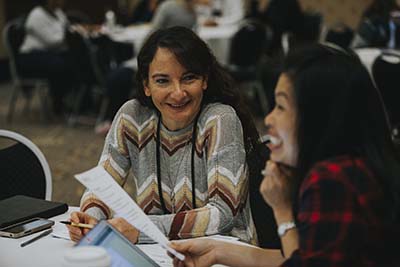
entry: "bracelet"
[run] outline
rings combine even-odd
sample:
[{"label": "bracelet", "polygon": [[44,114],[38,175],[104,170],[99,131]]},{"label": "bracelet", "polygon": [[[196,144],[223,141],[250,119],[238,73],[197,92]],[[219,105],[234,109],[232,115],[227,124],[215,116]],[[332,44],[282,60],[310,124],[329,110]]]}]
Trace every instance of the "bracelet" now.
[{"label": "bracelet", "polygon": [[277,232],[278,232],[279,237],[283,237],[286,233],[287,231],[296,227],[296,225],[294,221],[290,221],[286,222],[279,224]]}]

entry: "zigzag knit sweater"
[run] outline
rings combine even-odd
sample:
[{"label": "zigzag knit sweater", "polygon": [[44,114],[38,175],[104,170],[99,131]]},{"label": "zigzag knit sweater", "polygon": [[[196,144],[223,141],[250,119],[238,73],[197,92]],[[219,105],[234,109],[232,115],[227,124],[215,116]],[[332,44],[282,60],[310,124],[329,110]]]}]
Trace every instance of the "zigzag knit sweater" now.
[{"label": "zigzag knit sweater", "polygon": [[[104,149],[99,163],[108,171],[122,187],[125,183],[131,169],[136,187],[136,191],[132,197],[164,234],[171,239],[189,238],[217,234],[222,234],[235,236],[246,242],[256,243],[256,233],[251,214],[248,198],[248,170],[243,140],[243,130],[239,119],[232,107],[218,103],[210,104],[202,108],[197,124],[196,149],[194,159],[195,170],[196,210],[192,206],[191,157],[193,124],[176,131],[170,131],[161,124],[160,134],[161,138],[160,161],[162,192],[166,208],[172,214],[164,214],[160,202],[157,179],[156,144],[158,117],[156,111],[143,106],[135,99],[124,104],[114,119],[111,130],[106,138]],[[112,212],[90,192],[86,192],[81,199],[81,210],[100,219],[112,217]],[[149,238],[141,234],[138,241],[143,243],[150,242]]]}]

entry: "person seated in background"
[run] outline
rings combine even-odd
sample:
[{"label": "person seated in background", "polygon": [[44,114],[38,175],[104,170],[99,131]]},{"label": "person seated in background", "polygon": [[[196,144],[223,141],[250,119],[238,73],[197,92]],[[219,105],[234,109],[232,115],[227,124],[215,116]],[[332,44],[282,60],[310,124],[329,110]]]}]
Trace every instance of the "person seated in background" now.
[{"label": "person seated in background", "polygon": [[[136,75],[138,90],[137,99],[131,100],[123,105],[114,119],[111,129],[108,134],[99,164],[123,187],[130,171],[132,171],[137,189],[132,197],[164,234],[171,239],[176,239],[218,234],[233,235],[246,242],[256,243],[256,234],[248,200],[249,174],[256,174],[260,167],[260,151],[265,147],[260,144],[258,133],[250,113],[232,79],[220,65],[206,44],[192,31],[184,27],[174,27],[155,31],[146,41],[138,56],[138,71]],[[112,218],[112,212],[103,202],[90,192],[85,192],[81,200],[81,212],[72,212],[70,221],[96,224],[98,220]],[[115,218],[109,221],[133,242],[149,242],[150,240],[122,218]],[[71,239],[77,241],[87,232],[75,227],[69,227]]]},{"label": "person seated in background", "polygon": [[196,8],[199,18],[199,24],[206,26],[212,26],[223,25],[236,24],[240,22],[244,18],[245,14],[244,0],[199,0]]},{"label": "person seated in background", "polygon": [[67,91],[71,88],[76,80],[73,63],[68,56],[68,52],[65,42],[65,35],[68,25],[68,20],[62,9],[64,5],[64,0],[48,0],[46,1],[40,1],[41,4],[35,7],[29,14],[25,22],[26,34],[20,49],[20,53],[17,59],[19,71],[23,77],[34,78],[41,78],[49,80],[50,91],[53,101],[53,105],[55,113],[60,113],[63,109],[63,97]]},{"label": "person seated in background", "polygon": [[96,134],[103,135],[105,136],[111,128],[111,123],[114,117],[121,106],[132,96],[137,96],[136,88],[137,89],[134,85],[134,76],[135,72],[133,67],[128,65],[129,64],[125,63],[112,70],[107,74],[106,81],[106,88],[109,101],[103,120],[97,125],[96,125],[94,130]]},{"label": "person seated in background", "polygon": [[302,9],[299,0],[259,0],[257,1],[253,1],[248,16],[262,21],[271,28],[273,33],[271,43],[269,46],[268,53],[272,56],[276,57],[276,55],[281,56],[285,49],[286,48],[281,46],[283,45],[282,36],[285,34],[289,34],[291,40],[289,40],[289,46],[303,46],[305,43],[316,42],[319,36],[319,17],[313,14],[306,14]]},{"label": "person seated in background", "polygon": [[153,28],[156,29],[166,28],[176,26],[182,26],[191,29],[195,27],[196,21],[196,14],[194,10],[195,5],[198,0],[166,0],[158,7],[155,13],[151,23]]},{"label": "person seated in background", "polygon": [[162,1],[163,0],[141,0],[134,9],[128,20],[128,24],[133,24],[148,23],[152,20],[155,13],[155,12]]},{"label": "person seated in background", "polygon": [[396,48],[400,47],[400,15],[399,17],[400,4],[400,0],[375,0],[366,11],[363,19],[356,34],[351,46],[354,48],[368,47],[391,48]]},{"label": "person seated in background", "polygon": [[367,70],[356,56],[329,45],[316,45],[290,53],[285,61],[284,68],[275,91],[276,103],[275,108],[265,119],[271,141],[268,145],[271,153],[264,170],[264,178],[260,190],[266,202],[272,207],[281,239],[283,251],[262,249],[206,239],[173,242],[172,247],[187,255],[183,263],[174,258],[174,266],[210,266],[217,263],[229,266],[340,266],[344,267],[371,266],[400,266],[400,260],[397,245],[399,239],[400,199],[400,166],[385,117],[384,108],[378,91],[373,84]]}]

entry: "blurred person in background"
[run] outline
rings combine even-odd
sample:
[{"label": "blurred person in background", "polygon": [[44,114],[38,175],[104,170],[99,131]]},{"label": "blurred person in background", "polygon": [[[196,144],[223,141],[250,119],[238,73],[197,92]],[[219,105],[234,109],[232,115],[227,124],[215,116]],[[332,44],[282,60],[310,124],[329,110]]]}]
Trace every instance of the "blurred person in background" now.
[{"label": "blurred person in background", "polygon": [[25,38],[20,48],[20,56],[17,58],[19,70],[22,76],[30,78],[41,78],[49,80],[50,91],[53,101],[53,108],[55,113],[58,114],[62,112],[64,106],[63,97],[74,84],[76,77],[74,73],[74,63],[70,60],[65,42],[66,31],[69,23],[65,14],[62,9],[64,6],[64,0],[48,0],[46,1],[39,1],[37,6],[30,12],[26,19],[25,25],[26,33]]},{"label": "blurred person in background", "polygon": [[308,22],[307,18],[302,9],[298,0],[252,0],[249,6],[248,16],[262,21],[272,28],[273,34],[271,42],[269,46],[269,54],[273,55],[277,54],[280,55],[282,51],[282,37],[284,33],[290,34],[296,41],[301,43],[310,39],[314,39],[314,37],[309,35],[316,35],[315,30]]},{"label": "blurred person in background", "polygon": [[154,29],[158,29],[167,28],[175,26],[180,26],[185,27],[191,29],[195,27],[196,21],[195,5],[198,0],[167,0],[160,4],[160,5],[157,9],[151,23]]},{"label": "blurred person in background", "polygon": [[134,24],[147,23],[151,22],[156,11],[158,6],[164,1],[162,0],[141,0],[136,6],[133,11],[128,20],[128,24]]},{"label": "blurred person in background", "polygon": [[244,0],[200,0],[197,4],[196,10],[199,15],[199,24],[207,26],[227,25],[232,24],[236,24],[240,22],[245,16],[245,7]]},{"label": "blurred person in background", "polygon": [[365,12],[363,19],[358,29],[355,37],[352,43],[352,47],[356,48],[365,47],[395,48],[400,47],[400,0],[375,0]]}]

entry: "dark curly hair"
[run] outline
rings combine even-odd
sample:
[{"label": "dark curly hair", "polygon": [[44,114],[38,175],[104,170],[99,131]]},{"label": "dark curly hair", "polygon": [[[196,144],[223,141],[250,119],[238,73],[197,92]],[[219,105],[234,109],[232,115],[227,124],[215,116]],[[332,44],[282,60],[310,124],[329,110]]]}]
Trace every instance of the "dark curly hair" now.
[{"label": "dark curly hair", "polygon": [[205,42],[198,37],[194,32],[187,28],[178,26],[165,29],[161,29],[154,32],[149,36],[138,55],[138,70],[136,76],[136,80],[138,88],[138,94],[137,99],[143,105],[155,109],[151,98],[145,95],[143,83],[148,81],[149,67],[155,55],[158,48],[165,48],[172,52],[176,57],[179,63],[189,71],[203,77],[207,77],[208,81],[208,88],[204,92],[202,101],[202,105],[218,102],[232,106],[236,112],[242,124],[247,161],[250,171],[250,175],[254,175],[260,171],[265,162],[266,153],[264,148],[260,145],[258,133],[255,124],[248,107],[233,80],[226,70],[219,64],[214,56]]}]

